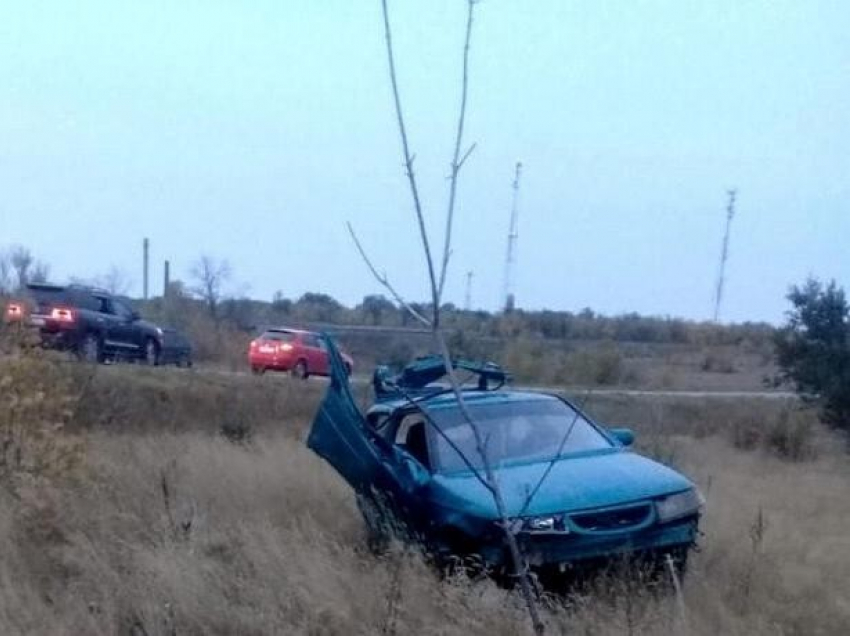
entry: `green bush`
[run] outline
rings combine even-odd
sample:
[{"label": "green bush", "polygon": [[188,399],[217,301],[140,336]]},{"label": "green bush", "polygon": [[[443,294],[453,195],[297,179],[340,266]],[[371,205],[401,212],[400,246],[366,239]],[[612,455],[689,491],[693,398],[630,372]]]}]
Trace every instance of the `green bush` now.
[{"label": "green bush", "polygon": [[816,403],[821,407],[823,421],[850,433],[850,310],[843,290],[837,287],[834,281],[825,286],[816,280],[810,279],[801,287],[793,286],[788,295],[793,307],[788,313],[788,322],[776,335],[777,358],[782,378],[793,383],[804,400]]}]

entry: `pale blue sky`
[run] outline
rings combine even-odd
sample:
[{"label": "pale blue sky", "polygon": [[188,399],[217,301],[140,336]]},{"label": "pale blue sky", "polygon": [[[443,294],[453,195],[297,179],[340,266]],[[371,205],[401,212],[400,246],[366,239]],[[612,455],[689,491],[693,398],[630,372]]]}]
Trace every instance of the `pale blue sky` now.
[{"label": "pale blue sky", "polygon": [[[477,6],[467,136],[479,146],[467,165],[460,188],[456,247],[446,299],[463,304],[465,271],[475,270],[474,305],[492,309],[499,305],[514,161],[524,161],[516,290],[520,307],[664,314],[698,318],[710,317],[728,186],[739,187],[739,215],[733,225],[724,318],[780,320],[787,286],[812,274],[850,284],[850,8],[846,1],[650,1],[486,0]],[[350,305],[379,290],[360,261],[345,231],[345,220],[355,223],[369,252],[408,298],[425,299],[427,292],[401,161],[387,74],[379,0],[38,1],[0,2],[0,246],[24,243],[52,265],[55,278],[95,276],[114,265],[126,270],[140,289],[140,238],[150,236],[158,288],[161,259],[168,257],[181,277],[201,252],[228,259],[250,295],[269,299],[277,288],[293,298],[308,290],[329,293]],[[439,244],[457,99],[465,5],[462,0],[395,0],[391,2],[400,78],[423,194]]]}]

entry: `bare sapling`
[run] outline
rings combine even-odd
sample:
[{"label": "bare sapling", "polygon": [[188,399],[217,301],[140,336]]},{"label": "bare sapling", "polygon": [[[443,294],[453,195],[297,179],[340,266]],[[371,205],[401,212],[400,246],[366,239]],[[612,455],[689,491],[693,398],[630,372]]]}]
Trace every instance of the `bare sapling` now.
[{"label": "bare sapling", "polygon": [[[405,169],[428,274],[431,300],[431,315],[427,316],[413,309],[396,290],[385,273],[379,273],[370,260],[350,223],[349,229],[359,252],[377,281],[386,288],[399,305],[431,331],[438,351],[444,362],[447,377],[464,421],[472,430],[483,473],[476,469],[475,474],[492,496],[509,555],[514,577],[518,584],[535,633],[543,634],[544,627],[537,605],[531,578],[516,536],[517,528],[508,516],[497,476],[487,454],[485,436],[466,405],[460,383],[454,370],[451,355],[441,328],[441,304],[448,267],[452,252],[452,236],[459,176],[462,168],[474,149],[475,143],[463,152],[463,136],[465,123],[469,80],[469,56],[475,5],[478,0],[467,0],[467,16],[463,54],[463,71],[460,104],[450,171],[448,204],[446,212],[444,245],[438,272],[426,227],[424,213],[414,168],[414,156],[411,152],[398,86],[387,0],[381,0],[389,71]],[[441,432],[433,417],[429,416],[425,407],[420,402],[419,407],[426,416],[427,422]],[[475,464],[461,454],[464,462],[471,467]]]}]

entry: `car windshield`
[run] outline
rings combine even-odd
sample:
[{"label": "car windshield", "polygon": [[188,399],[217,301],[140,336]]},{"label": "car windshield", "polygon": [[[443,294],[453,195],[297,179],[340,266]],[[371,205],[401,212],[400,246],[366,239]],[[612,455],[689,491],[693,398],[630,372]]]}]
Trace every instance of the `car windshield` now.
[{"label": "car windshield", "polygon": [[[553,398],[483,404],[470,404],[469,409],[474,420],[480,427],[491,466],[495,468],[507,464],[549,461],[555,457],[588,451],[612,448],[612,443],[567,403]],[[482,468],[483,464],[471,426],[465,422],[457,407],[433,409],[429,413],[445,435],[441,435],[429,426],[436,456],[434,466],[439,473],[450,473],[469,469],[458,451],[464,455],[475,468]]]}]

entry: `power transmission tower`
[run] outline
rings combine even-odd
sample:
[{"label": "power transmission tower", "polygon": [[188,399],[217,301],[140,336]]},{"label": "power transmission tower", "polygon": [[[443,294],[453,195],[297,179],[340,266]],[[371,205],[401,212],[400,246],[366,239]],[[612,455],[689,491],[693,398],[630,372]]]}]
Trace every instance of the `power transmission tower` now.
[{"label": "power transmission tower", "polygon": [[147,300],[149,296],[149,239],[144,237],[143,242],[143,296],[144,300]]},{"label": "power transmission tower", "polygon": [[163,297],[166,298],[168,297],[170,288],[170,261],[165,259],[164,263],[164,267],[163,290]]},{"label": "power transmission tower", "polygon": [[504,299],[504,311],[509,312],[513,310],[515,305],[514,286],[514,273],[516,257],[516,246],[518,235],[518,205],[520,181],[522,166],[522,162],[517,162],[515,169],[515,176],[512,187],[513,191],[512,205],[509,229],[507,240],[507,250],[505,267],[503,297]]},{"label": "power transmission tower", "polygon": [[725,279],[725,270],[728,257],[728,249],[730,236],[731,224],[735,213],[736,189],[730,189],[727,192],[729,198],[726,210],[726,226],[723,241],[718,275],[715,294],[715,301],[713,319],[714,323],[718,321],[723,294]]},{"label": "power transmission tower", "polygon": [[471,306],[472,282],[474,274],[473,271],[468,271],[466,276],[466,280],[465,301],[464,307],[466,311],[471,311]]}]

